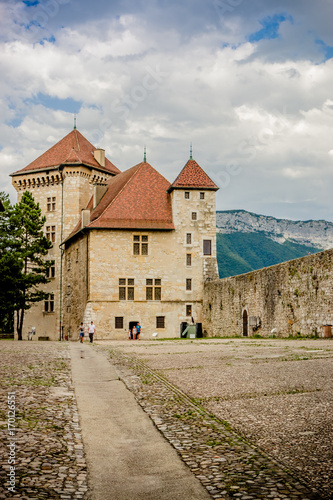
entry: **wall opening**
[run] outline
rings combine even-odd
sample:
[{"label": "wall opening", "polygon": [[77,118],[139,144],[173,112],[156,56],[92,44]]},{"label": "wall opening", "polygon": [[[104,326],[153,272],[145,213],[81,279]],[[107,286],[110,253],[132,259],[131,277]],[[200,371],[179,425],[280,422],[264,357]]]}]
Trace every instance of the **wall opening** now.
[{"label": "wall opening", "polygon": [[247,337],[248,335],[248,314],[246,310],[244,310],[243,313],[243,336]]}]

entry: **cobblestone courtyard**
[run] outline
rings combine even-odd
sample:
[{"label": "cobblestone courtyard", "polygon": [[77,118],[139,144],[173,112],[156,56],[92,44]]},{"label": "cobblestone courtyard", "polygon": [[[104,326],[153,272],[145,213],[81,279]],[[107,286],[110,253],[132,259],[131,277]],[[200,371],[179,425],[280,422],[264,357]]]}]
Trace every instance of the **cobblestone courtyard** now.
[{"label": "cobblestone courtyard", "polygon": [[[332,498],[333,469],[332,432],[333,399],[332,378],[333,344],[331,340],[196,339],[180,341],[101,342],[91,348],[101,351],[115,365],[121,377],[159,429],[176,449],[182,459],[216,499],[238,498],[242,500],[261,498],[283,499]],[[86,467],[75,399],[71,378],[67,344],[0,341],[1,383],[1,477],[0,498],[89,498]],[[15,425],[16,495],[8,491],[10,437],[8,429],[8,393],[15,393]]]}]

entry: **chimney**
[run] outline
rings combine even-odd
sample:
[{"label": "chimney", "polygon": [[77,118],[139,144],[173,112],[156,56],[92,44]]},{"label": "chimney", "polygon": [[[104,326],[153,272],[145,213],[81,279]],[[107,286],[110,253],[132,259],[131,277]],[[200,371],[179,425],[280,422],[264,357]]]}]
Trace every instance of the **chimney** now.
[{"label": "chimney", "polygon": [[95,149],[93,154],[95,159],[100,165],[100,166],[105,167],[105,150],[103,149],[97,148],[99,149]]},{"label": "chimney", "polygon": [[83,209],[81,212],[81,229],[82,229],[87,226],[90,222],[90,210],[88,209]]},{"label": "chimney", "polygon": [[93,200],[93,209],[97,208],[96,207],[99,203],[106,192],[107,190],[107,185],[96,184],[94,185]]}]

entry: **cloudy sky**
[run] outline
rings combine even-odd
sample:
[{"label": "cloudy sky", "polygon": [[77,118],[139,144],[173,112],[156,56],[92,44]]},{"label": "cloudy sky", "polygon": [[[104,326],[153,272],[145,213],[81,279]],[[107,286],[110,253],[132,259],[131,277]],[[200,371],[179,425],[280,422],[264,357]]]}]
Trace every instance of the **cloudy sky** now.
[{"label": "cloudy sky", "polygon": [[243,209],[267,215],[298,220],[317,219],[333,220],[332,196],[333,176],[333,4],[330,0],[146,0],[0,0],[0,190],[8,190],[14,202],[15,194],[8,174],[25,166],[73,129],[73,115],[77,112],[77,128],[96,146],[103,147],[110,160],[123,170],[140,162],[147,145],[147,160],[171,182],[189,158],[190,143],[193,142],[193,156],[220,187],[217,197],[217,209]]}]

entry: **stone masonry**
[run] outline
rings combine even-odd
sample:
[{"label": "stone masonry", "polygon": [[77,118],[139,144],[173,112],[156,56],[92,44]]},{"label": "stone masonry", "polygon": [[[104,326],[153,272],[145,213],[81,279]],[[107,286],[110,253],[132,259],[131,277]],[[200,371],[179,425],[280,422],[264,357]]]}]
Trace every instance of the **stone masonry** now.
[{"label": "stone masonry", "polygon": [[204,322],[203,326],[205,335],[214,337],[223,336],[252,336],[256,334],[266,337],[271,336],[281,337],[296,336],[317,336],[322,337],[329,334],[329,328],[324,329],[324,325],[333,325],[333,249],[315,254],[245,274],[211,282],[205,285],[203,306]]}]

